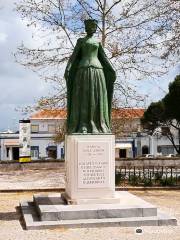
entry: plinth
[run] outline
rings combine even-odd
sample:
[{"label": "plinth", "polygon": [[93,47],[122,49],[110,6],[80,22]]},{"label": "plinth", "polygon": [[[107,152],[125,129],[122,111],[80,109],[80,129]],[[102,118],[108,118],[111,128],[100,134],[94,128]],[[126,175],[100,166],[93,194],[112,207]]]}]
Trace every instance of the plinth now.
[{"label": "plinth", "polygon": [[132,194],[124,191],[119,192],[115,192],[115,178],[114,135],[68,135],[66,138],[66,187],[64,193],[52,194],[37,194],[33,196],[33,201],[29,201],[21,202],[20,205],[24,220],[26,229],[46,229],[60,227],[66,227],[70,228],[75,227],[105,227],[114,226],[127,227],[150,226],[177,225],[177,220],[159,211],[156,207]]},{"label": "plinth", "polygon": [[64,196],[69,204],[79,204],[102,203],[116,203],[120,200],[116,198],[115,189],[115,139],[114,135],[89,135],[67,135],[65,141],[65,149],[66,177],[66,188]]}]

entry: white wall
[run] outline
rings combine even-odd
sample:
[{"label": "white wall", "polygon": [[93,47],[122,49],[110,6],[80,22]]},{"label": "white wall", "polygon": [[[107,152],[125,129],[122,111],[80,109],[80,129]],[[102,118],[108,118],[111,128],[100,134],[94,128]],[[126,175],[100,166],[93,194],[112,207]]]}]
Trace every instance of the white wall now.
[{"label": "white wall", "polygon": [[64,121],[62,118],[62,120],[58,120],[54,119],[55,120],[51,119],[47,119],[43,120],[31,120],[31,125],[39,125],[39,131],[40,133],[45,132],[43,133],[48,133],[48,125],[54,125],[56,126],[63,125]]},{"label": "white wall", "polygon": [[57,157],[58,159],[61,158],[61,148],[63,147],[63,143],[59,144],[54,143],[54,140],[53,142],[52,137],[53,135],[48,134],[48,136],[42,136],[45,134],[32,134],[31,141],[31,146],[39,146],[39,157],[42,158],[48,157],[47,156],[46,148],[49,146],[57,146]]},{"label": "white wall", "polygon": [[[158,146],[162,146],[160,147],[167,146],[172,146],[172,144],[170,140],[166,137],[164,136],[160,137],[154,136],[144,136],[146,137],[141,137],[141,149],[144,146],[148,146],[150,150],[150,154],[157,155],[158,151],[157,150]],[[175,141],[178,146],[178,139],[175,140],[177,141]],[[175,149],[174,152],[176,155]]]},{"label": "white wall", "polygon": [[[64,145],[63,143],[59,144],[55,144],[52,139],[53,134],[45,134],[41,133],[43,134],[31,134],[31,146],[38,146],[39,148],[39,157],[43,158],[47,157],[47,155],[46,148],[49,146],[57,146],[57,158],[60,159],[61,157],[61,149]],[[7,158],[6,151],[6,147],[10,147],[11,146],[6,146],[4,145],[5,139],[8,139],[10,141],[16,137],[18,141],[19,135],[20,134],[4,134],[0,136],[3,139],[0,139],[0,147],[1,145],[0,152],[0,160],[9,160],[9,158]]]}]

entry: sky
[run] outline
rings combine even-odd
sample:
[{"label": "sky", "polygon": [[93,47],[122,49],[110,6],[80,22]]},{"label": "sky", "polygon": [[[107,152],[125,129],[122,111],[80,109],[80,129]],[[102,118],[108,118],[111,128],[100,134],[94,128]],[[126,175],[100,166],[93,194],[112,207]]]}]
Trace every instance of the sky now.
[{"label": "sky", "polygon": [[[40,96],[46,96],[51,90],[51,86],[38,77],[37,74],[15,62],[14,54],[16,51],[18,46],[23,42],[27,45],[32,47],[37,44],[32,38],[32,32],[26,25],[27,23],[22,21],[20,17],[14,9],[14,0],[0,0],[0,132],[9,129],[17,129],[19,119],[23,119],[25,117],[21,111],[17,111],[16,109],[20,109],[25,106],[34,104]],[[163,97],[167,91],[169,82],[173,80],[176,74],[180,72],[180,65],[178,65],[171,69],[169,73],[162,78],[150,81],[145,81],[137,87],[139,91],[148,96],[146,105],[152,101],[156,101]]]},{"label": "sky", "polygon": [[0,64],[0,131],[17,128],[19,119],[25,118],[21,111],[16,110],[28,105],[34,104],[39,97],[47,95],[49,91],[50,86],[38,77],[37,74],[25,68],[19,64],[15,62],[14,54],[16,51],[18,46],[23,42],[28,45],[33,47],[34,43],[32,37],[31,39],[32,34],[26,26],[26,22],[23,22],[18,14],[13,10],[14,8],[13,0],[0,0]]}]

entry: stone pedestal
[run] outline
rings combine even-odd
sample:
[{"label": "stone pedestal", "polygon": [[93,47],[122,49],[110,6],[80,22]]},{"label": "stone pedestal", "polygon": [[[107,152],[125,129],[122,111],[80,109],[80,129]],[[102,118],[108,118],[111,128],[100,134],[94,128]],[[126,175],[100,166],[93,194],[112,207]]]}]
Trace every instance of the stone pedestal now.
[{"label": "stone pedestal", "polygon": [[63,201],[61,194],[37,194],[33,196],[33,202],[21,202],[20,205],[24,220],[26,229],[48,229],[60,227],[66,228],[89,227],[112,227],[116,226],[121,227],[131,227],[154,226],[161,226],[168,225],[177,226],[177,220],[173,217],[171,217],[161,212],[153,205],[130,193],[121,191],[123,192],[117,192],[118,199],[121,199],[120,203],[114,204],[91,204],[67,205],[67,203]]},{"label": "stone pedestal", "polygon": [[24,220],[26,229],[41,229],[63,227],[105,227],[114,226],[127,227],[150,226],[177,225],[177,221],[176,219],[158,211],[156,207],[133,195],[127,192],[115,192],[115,180],[114,135],[69,135],[66,139],[66,188],[65,193],[52,194],[48,195],[37,194],[33,196],[33,201],[20,202],[20,205]]},{"label": "stone pedestal", "polygon": [[114,153],[115,145],[115,139],[114,135],[89,135],[67,135],[65,141],[65,149],[66,177],[66,190],[64,196],[69,204],[78,204],[101,203],[112,203],[119,202],[115,195],[115,157]]}]

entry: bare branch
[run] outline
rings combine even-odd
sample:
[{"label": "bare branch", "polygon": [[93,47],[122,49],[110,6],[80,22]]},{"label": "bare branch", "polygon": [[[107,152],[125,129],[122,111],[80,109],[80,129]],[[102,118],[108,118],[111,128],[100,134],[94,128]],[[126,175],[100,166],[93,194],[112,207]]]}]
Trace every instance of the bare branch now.
[{"label": "bare branch", "polygon": [[[140,96],[136,89],[136,82],[143,79],[155,78],[162,75],[167,72],[169,68],[176,64],[178,59],[180,43],[179,20],[180,16],[179,9],[179,2],[166,0],[131,0],[125,1],[117,0],[113,0],[111,4],[106,0],[78,0],[74,1],[66,0],[21,0],[16,4],[17,10],[28,23],[28,27],[34,27],[36,30],[36,34],[40,34],[41,42],[37,48],[31,49],[27,46],[21,45],[18,49],[15,55],[17,60],[24,66],[30,68],[48,81],[50,81],[58,87],[57,94],[58,98],[53,95],[55,102],[48,98],[48,104],[61,104],[57,101],[63,101],[61,96],[64,96],[62,91],[65,91],[62,75],[63,67],[70,55],[74,46],[75,40],[83,35],[83,20],[88,17],[97,19],[99,23],[97,34],[103,45],[108,56],[112,61],[117,73],[118,78],[115,87],[115,98],[119,100],[119,104],[129,105],[133,102],[138,102],[143,103],[144,96]],[[62,93],[59,96],[58,91]]]}]

